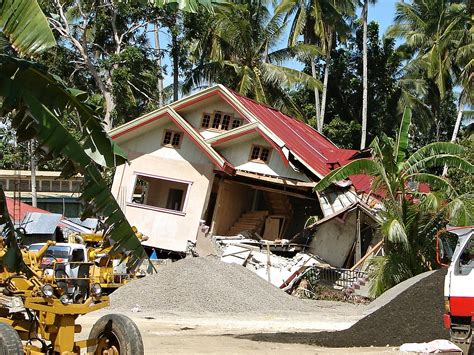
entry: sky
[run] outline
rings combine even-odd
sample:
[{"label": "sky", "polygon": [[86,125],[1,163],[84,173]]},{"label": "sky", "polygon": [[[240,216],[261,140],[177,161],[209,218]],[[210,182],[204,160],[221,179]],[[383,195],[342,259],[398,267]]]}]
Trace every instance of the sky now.
[{"label": "sky", "polygon": [[[369,5],[368,15],[369,21],[375,21],[379,23],[379,32],[381,36],[384,34],[387,29],[392,23],[394,18],[395,12],[395,5],[398,0],[378,0],[376,4],[372,5],[373,4]],[[163,48],[169,41],[169,36],[162,30],[160,33],[160,41]],[[165,76],[164,85],[166,87],[172,83],[172,78],[170,73]],[[170,68],[170,63],[169,59],[166,55],[163,59],[163,64],[168,65],[168,72]],[[359,17],[361,9],[357,10]],[[295,68],[302,69],[297,66],[296,65]],[[282,42],[286,42],[285,38]]]}]

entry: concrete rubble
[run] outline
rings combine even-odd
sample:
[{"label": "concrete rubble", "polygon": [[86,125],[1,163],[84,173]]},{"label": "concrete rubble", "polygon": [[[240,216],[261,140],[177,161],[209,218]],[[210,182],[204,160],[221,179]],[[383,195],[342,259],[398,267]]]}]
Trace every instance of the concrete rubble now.
[{"label": "concrete rubble", "polygon": [[216,236],[216,241],[220,246],[220,257],[223,262],[239,264],[245,267],[255,273],[263,279],[277,287],[284,289],[292,285],[292,283],[303,270],[314,265],[325,267],[329,267],[329,265],[316,256],[304,253],[297,253],[294,257],[290,258],[277,255],[270,251],[270,242],[262,241],[258,243],[254,241],[245,239],[222,239]]}]

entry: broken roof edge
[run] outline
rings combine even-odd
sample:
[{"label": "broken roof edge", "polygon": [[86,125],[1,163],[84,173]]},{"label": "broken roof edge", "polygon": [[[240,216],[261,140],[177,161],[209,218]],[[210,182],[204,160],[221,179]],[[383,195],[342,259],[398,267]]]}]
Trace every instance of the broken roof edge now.
[{"label": "broken roof edge", "polygon": [[271,176],[243,170],[236,169],[235,176],[239,176],[246,177],[269,182],[281,185],[292,187],[297,187],[312,188],[317,184],[314,182],[307,182],[294,179],[290,178]]},{"label": "broken roof edge", "polygon": [[333,219],[345,213],[353,210],[359,208],[369,217],[375,222],[379,222],[381,220],[374,211],[366,204],[363,201],[359,200],[347,206],[335,213],[321,219],[312,224],[304,229],[312,229]]}]

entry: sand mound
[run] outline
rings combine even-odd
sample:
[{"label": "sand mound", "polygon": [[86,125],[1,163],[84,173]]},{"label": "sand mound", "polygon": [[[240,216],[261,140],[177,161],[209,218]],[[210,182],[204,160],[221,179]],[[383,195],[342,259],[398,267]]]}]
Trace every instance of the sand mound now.
[{"label": "sand mound", "polygon": [[120,288],[111,295],[111,309],[116,310],[128,311],[136,307],[142,312],[152,311],[187,312],[203,313],[207,312],[220,313],[255,312],[262,312],[288,310],[297,311],[314,311],[314,306],[287,294],[240,265],[224,263],[213,257],[200,257],[183,259],[159,270],[156,274],[132,282]]}]

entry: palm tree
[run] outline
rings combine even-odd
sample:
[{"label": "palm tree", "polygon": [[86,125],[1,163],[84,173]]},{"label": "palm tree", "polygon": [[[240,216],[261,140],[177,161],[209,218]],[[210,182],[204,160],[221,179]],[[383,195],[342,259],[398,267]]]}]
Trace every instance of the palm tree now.
[{"label": "palm tree", "polygon": [[[470,16],[466,3],[446,0],[433,0],[425,1],[415,0],[409,3],[397,3],[396,8],[395,24],[389,30],[387,34],[405,39],[404,46],[413,52],[413,59],[407,64],[407,71],[418,73],[419,77],[424,77],[436,85],[441,101],[457,84],[462,89],[459,97],[457,117],[451,140],[455,141],[458,133],[465,105],[472,102],[472,70],[474,49],[472,45],[473,35]],[[440,118],[435,116],[436,123],[439,127]]]},{"label": "palm tree", "polygon": [[[367,128],[367,117],[368,95],[368,66],[367,51],[368,53],[367,44],[367,34],[368,10],[369,0],[364,0],[363,5],[361,18],[363,23],[363,88],[362,111],[362,127],[361,142],[360,149],[364,149],[366,144]],[[371,4],[375,4],[376,0],[370,0]]]},{"label": "palm tree", "polygon": [[197,63],[191,74],[185,82],[184,89],[189,90],[194,86],[202,83],[211,81],[223,83],[240,93],[253,98],[260,102],[282,109],[296,116],[300,116],[299,110],[294,104],[288,95],[288,90],[296,86],[301,85],[311,88],[320,87],[320,82],[312,77],[297,70],[282,66],[283,62],[296,56],[313,55],[316,51],[315,47],[301,45],[270,52],[280,38],[285,29],[285,23],[280,15],[271,16],[267,8],[258,2],[247,0],[241,2],[229,3],[219,8],[211,19],[212,25],[204,34],[195,45],[194,55]]},{"label": "palm tree", "polygon": [[[275,10],[276,14],[284,13],[288,16],[294,16],[290,31],[288,42],[288,46],[292,47],[298,44],[300,35],[303,35],[303,43],[308,44],[316,45],[321,48],[321,53],[324,58],[324,74],[322,96],[320,99],[319,88],[314,88],[316,118],[318,131],[322,132],[325,114],[329,73],[331,58],[331,51],[338,35],[340,40],[344,40],[349,30],[349,27],[346,22],[346,18],[353,15],[355,5],[353,0],[283,0]],[[310,58],[312,76],[317,79],[316,65],[317,57]]]},{"label": "palm tree", "polygon": [[[398,135],[395,140],[384,136],[380,139],[376,138],[370,145],[372,157],[355,160],[346,165],[331,172],[316,185],[315,189],[319,191],[328,187],[333,183],[356,174],[365,174],[373,177],[371,189],[382,197],[383,208],[380,228],[384,239],[385,256],[374,258],[371,265],[373,267],[371,291],[376,296],[397,283],[428,269],[434,267],[433,244],[432,238],[441,225],[447,222],[456,225],[468,225],[474,222],[473,194],[458,195],[447,179],[432,173],[432,169],[443,166],[454,167],[469,173],[474,173],[474,166],[458,156],[465,150],[462,146],[449,142],[435,142],[422,147],[410,155],[408,151],[409,145],[409,130],[411,122],[411,109],[405,109]],[[432,191],[427,193],[419,192],[418,185],[428,183]]]},{"label": "palm tree", "polygon": [[[84,215],[98,213],[106,216],[104,236],[113,246],[113,252],[123,252],[130,256],[130,266],[135,266],[147,255],[116,201],[111,194],[106,182],[101,175],[100,167],[113,166],[125,162],[125,154],[107,135],[97,114],[97,108],[86,103],[87,96],[84,92],[66,87],[60,79],[48,73],[44,67],[34,62],[18,58],[15,51],[25,56],[38,54],[54,45],[55,41],[44,15],[36,2],[32,0],[3,1],[0,6],[0,25],[13,47],[0,54],[0,96],[2,100],[2,116],[11,118],[12,127],[16,129],[18,141],[23,141],[35,138],[41,148],[50,156],[59,156],[64,157],[63,174],[66,178],[77,173],[83,174],[85,179],[82,189],[82,197],[87,207]],[[82,128],[82,136],[77,140],[61,123],[58,115],[65,115],[76,119],[77,126]],[[12,226],[8,214],[2,216],[2,223]],[[0,191],[0,210],[5,208],[3,191]],[[12,228],[7,228],[9,243],[14,239]]]}]

